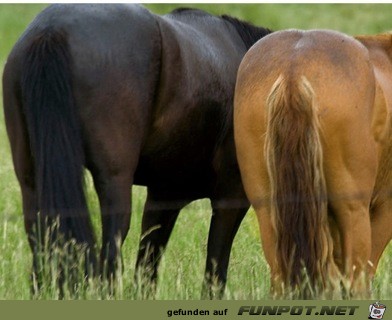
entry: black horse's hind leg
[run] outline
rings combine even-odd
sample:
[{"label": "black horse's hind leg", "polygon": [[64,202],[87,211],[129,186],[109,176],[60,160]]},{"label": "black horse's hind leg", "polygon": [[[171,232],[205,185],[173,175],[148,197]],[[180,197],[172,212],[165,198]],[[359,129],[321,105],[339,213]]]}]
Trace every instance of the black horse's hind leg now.
[{"label": "black horse's hind leg", "polygon": [[[15,91],[12,85],[10,87],[10,82],[5,80],[3,84],[4,109],[7,131],[9,137],[15,171],[17,177],[21,188],[24,220],[24,224],[30,246],[33,253],[33,261],[31,279],[31,292],[33,296],[38,294],[41,284],[39,274],[40,270],[39,265],[40,265],[38,256],[36,226],[37,226],[38,202],[35,184],[35,172],[34,165],[31,153],[29,140],[26,127],[25,127],[21,109],[21,103],[13,93]],[[7,68],[5,72],[10,72]]]},{"label": "black horse's hind leg", "polygon": [[141,236],[136,266],[135,279],[136,284],[142,295],[146,296],[154,293],[156,287],[158,268],[162,254],[165,249],[179,213],[182,208],[190,202],[185,200],[175,201],[171,200],[163,201],[149,189],[143,215]]},{"label": "black horse's hind leg", "polygon": [[93,174],[94,181],[100,202],[102,222],[102,239],[101,262],[101,270],[112,285],[112,281],[116,275],[116,272],[120,262],[120,253],[121,247],[129,230],[131,213],[131,197],[132,175],[128,172],[120,172],[115,175],[103,175],[102,172],[99,174]]},{"label": "black horse's hind leg", "polygon": [[203,299],[222,299],[227,279],[227,272],[232,244],[239,227],[248,209],[249,208],[229,208],[221,207],[220,202],[212,199],[213,213],[209,233],[206,265],[205,280],[203,285],[202,296]]},{"label": "black horse's hind leg", "polygon": [[32,272],[30,277],[31,293],[33,297],[39,294],[43,284],[43,266],[43,250],[41,241],[43,236],[41,229],[45,229],[40,224],[38,213],[39,211],[38,198],[35,183],[35,170],[28,136],[27,129],[23,124],[24,122],[21,110],[20,104],[15,96],[10,94],[11,90],[5,88],[4,93],[4,107],[8,134],[10,141],[15,172],[21,188],[24,223],[25,230],[27,234],[29,245],[33,254]]},{"label": "black horse's hind leg", "polygon": [[[121,261],[121,247],[129,230],[131,213],[131,189],[133,182],[133,177],[136,167],[140,150],[140,139],[136,131],[132,134],[132,126],[121,126],[119,121],[115,119],[110,123],[100,118],[85,124],[89,126],[88,153],[88,168],[91,171],[100,204],[102,228],[102,243],[100,263],[100,269],[101,273],[109,282],[112,294],[114,292],[113,281],[117,275],[118,268]],[[136,142],[129,138],[125,138],[133,136]],[[116,117],[114,111],[112,117]]]},{"label": "black horse's hind leg", "polygon": [[[33,253],[33,261],[31,277],[31,293],[33,297],[39,294],[43,281],[41,272],[42,272],[43,261],[40,248],[40,237],[37,226],[39,225],[38,216],[38,201],[34,183],[33,171],[25,172],[23,180],[20,181],[22,196],[23,207],[24,223],[30,247]],[[24,163],[29,167],[33,163]],[[19,172],[18,176],[22,176]]]},{"label": "black horse's hind leg", "polygon": [[[135,93],[125,91],[120,94],[113,87],[112,83],[120,83],[118,76],[109,78],[111,82],[102,82],[93,99],[87,101],[84,107],[92,112],[82,119],[85,130],[85,140],[87,159],[87,168],[91,171],[100,204],[102,228],[102,244],[100,262],[101,275],[109,281],[111,292],[115,292],[115,280],[119,274],[121,263],[121,248],[129,230],[131,214],[131,190],[134,179],[134,175],[139,159],[141,147],[145,132],[146,124],[148,120],[147,113],[149,107],[137,102],[143,100]],[[137,88],[137,83],[128,87]]]},{"label": "black horse's hind leg", "polygon": [[25,183],[21,183],[21,187],[23,206],[24,221],[25,229],[27,234],[30,247],[33,253],[33,268],[31,276],[31,292],[34,297],[39,291],[42,285],[42,280],[40,276],[40,265],[38,247],[37,249],[38,242],[37,231],[38,219],[37,215],[38,211],[38,203],[36,194],[34,186],[34,180],[30,180],[30,182]]}]

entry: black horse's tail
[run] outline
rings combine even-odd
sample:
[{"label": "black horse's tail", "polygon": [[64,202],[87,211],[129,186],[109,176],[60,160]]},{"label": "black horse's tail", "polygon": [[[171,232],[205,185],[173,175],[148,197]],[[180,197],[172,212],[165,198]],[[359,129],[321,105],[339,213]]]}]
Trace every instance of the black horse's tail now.
[{"label": "black horse's tail", "polygon": [[[84,153],[82,144],[80,124],[76,110],[71,81],[71,57],[67,38],[65,33],[51,29],[45,29],[34,38],[26,50],[27,54],[24,59],[21,83],[21,90],[25,120],[27,125],[32,153],[35,165],[35,183],[38,199],[40,225],[47,225],[53,223],[57,224],[55,236],[66,241],[72,239],[92,251],[95,243],[92,226],[90,222],[84,191],[83,176]],[[51,232],[49,241],[53,242],[54,232]],[[94,259],[91,251],[90,259]]]}]

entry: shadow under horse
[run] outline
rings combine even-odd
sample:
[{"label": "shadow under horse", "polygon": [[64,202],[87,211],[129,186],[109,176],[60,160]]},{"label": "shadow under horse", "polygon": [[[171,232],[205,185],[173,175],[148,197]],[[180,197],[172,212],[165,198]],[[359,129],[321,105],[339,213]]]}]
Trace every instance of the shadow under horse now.
[{"label": "shadow under horse", "polygon": [[[33,254],[33,274],[39,272],[37,259],[40,241],[48,241],[52,246],[59,234],[64,241],[72,239],[87,250],[87,265],[95,270],[106,269],[105,276],[114,277],[120,254],[120,248],[129,230],[131,210],[130,188],[133,184],[147,186],[148,192],[144,210],[136,273],[156,283],[158,264],[180,210],[193,200],[207,198],[211,200],[213,213],[209,232],[204,294],[213,297],[212,284],[219,285],[218,296],[223,293],[233,238],[249,206],[242,185],[234,148],[232,121],[232,105],[237,70],[243,56],[253,43],[270,32],[228,16],[214,16],[199,10],[180,9],[163,16],[156,15],[139,5],[56,4],[49,7],[37,16],[17,42],[8,58],[3,77],[4,111],[16,174],[21,187],[25,225]],[[99,199],[102,218],[102,247],[99,262],[95,255],[95,240],[83,191],[83,167],[91,172]],[[58,228],[45,240],[36,240],[35,230],[58,220]]]},{"label": "shadow under horse", "polygon": [[369,280],[373,277],[382,253],[392,237],[392,34],[365,36],[355,38],[336,32],[324,30],[291,30],[274,33],[262,39],[249,50],[240,65],[235,93],[234,126],[236,148],[245,190],[252,205],[257,213],[264,252],[271,269],[272,292],[281,296],[295,296],[304,298],[345,296],[360,298],[368,297]]}]

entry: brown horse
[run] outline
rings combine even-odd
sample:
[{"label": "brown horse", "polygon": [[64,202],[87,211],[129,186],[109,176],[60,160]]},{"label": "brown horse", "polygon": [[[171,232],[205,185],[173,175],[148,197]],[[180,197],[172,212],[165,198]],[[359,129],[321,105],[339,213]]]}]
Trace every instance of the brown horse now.
[{"label": "brown horse", "polygon": [[287,288],[303,297],[334,294],[341,284],[354,296],[366,295],[368,291],[367,277],[374,273],[381,255],[392,236],[392,143],[391,124],[392,102],[392,46],[391,35],[353,38],[337,32],[316,30],[312,31],[291,30],[274,33],[257,42],[246,54],[239,68],[235,94],[234,127],[238,160],[246,193],[258,216],[262,243],[271,271],[272,292],[282,295]]}]

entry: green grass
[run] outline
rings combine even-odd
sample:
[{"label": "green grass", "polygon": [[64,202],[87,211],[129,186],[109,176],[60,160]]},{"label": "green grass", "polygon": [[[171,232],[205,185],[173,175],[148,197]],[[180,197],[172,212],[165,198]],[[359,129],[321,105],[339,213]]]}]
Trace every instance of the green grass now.
[{"label": "green grass", "polygon": [[[338,30],[351,34],[369,34],[392,30],[392,5],[357,5],[336,5],[332,4],[312,5],[286,4],[252,4],[247,5],[225,4],[187,4],[186,6],[201,8],[215,14],[229,14],[275,30],[290,28],[326,28]],[[162,261],[156,299],[199,299],[205,263],[208,228],[211,214],[208,200],[202,200],[193,203],[185,208],[181,213]],[[3,113],[0,112],[0,281],[0,299],[30,299],[29,276],[31,261],[31,255],[24,231],[19,188],[13,170],[8,142],[5,130]],[[269,283],[269,271],[261,251],[257,223],[253,212],[249,212],[242,225],[235,240],[232,252],[226,294],[226,299],[264,299],[268,297]],[[0,4],[0,71],[2,71],[6,58],[14,43],[29,23],[46,5],[20,5]],[[113,298],[122,299],[135,299],[140,298],[133,288],[133,277],[145,192],[145,188],[135,187],[133,191],[133,208],[131,229],[123,248],[124,262],[124,272],[121,281],[121,288]],[[374,285],[373,299],[392,299],[392,281],[391,277],[392,261],[392,245],[389,245],[383,256]],[[99,218],[98,201],[92,187],[91,177],[87,177],[87,183],[89,207],[99,236]],[[182,5],[151,4],[146,6],[156,13],[162,14]],[[97,292],[93,284],[80,298],[101,299],[103,294]],[[49,289],[39,298],[46,299],[56,299],[56,294]]]}]

